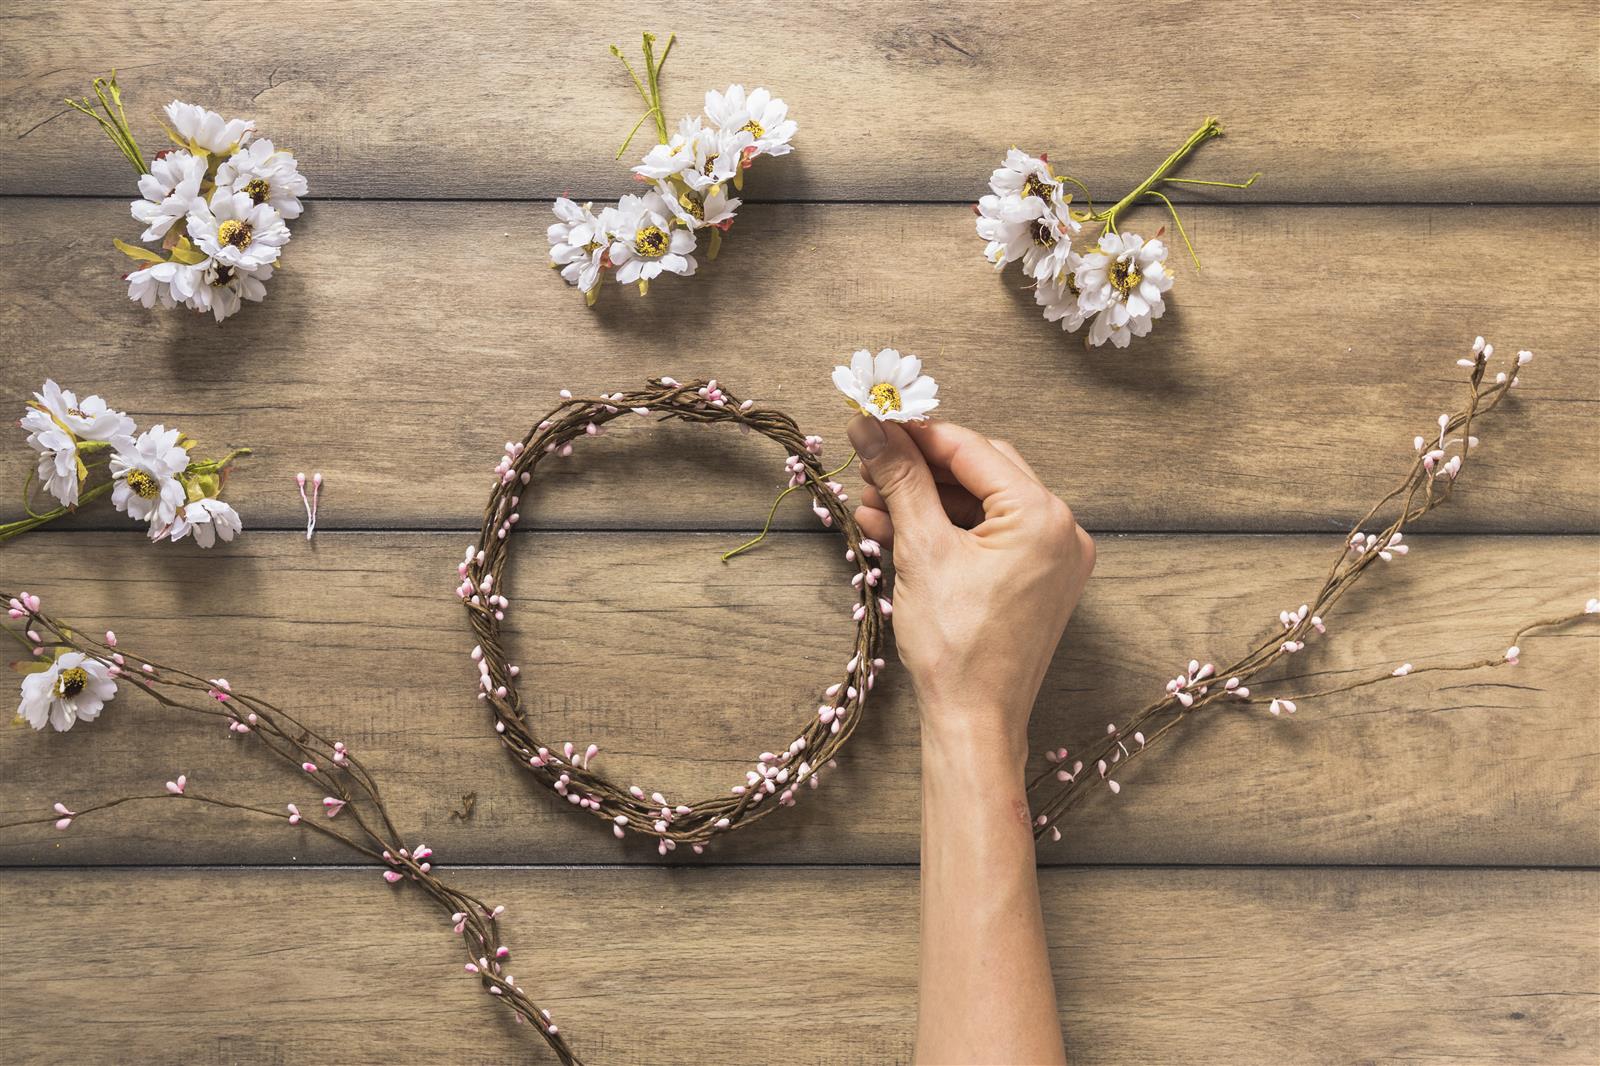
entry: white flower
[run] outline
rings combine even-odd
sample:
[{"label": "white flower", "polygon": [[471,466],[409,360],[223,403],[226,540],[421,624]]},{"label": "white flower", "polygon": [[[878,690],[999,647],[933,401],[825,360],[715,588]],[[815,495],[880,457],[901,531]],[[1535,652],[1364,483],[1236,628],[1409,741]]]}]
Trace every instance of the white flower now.
[{"label": "white flower", "polygon": [[153,308],[158,304],[164,308],[172,308],[188,297],[176,297],[173,291],[174,283],[179,281],[179,274],[185,275],[184,285],[192,291],[192,285],[188,284],[187,277],[195,271],[195,267],[169,261],[156,263],[132,272],[126,276],[129,287],[129,299],[147,308]]},{"label": "white flower", "polygon": [[547,229],[552,265],[560,268],[561,277],[587,294],[598,286],[610,236],[609,224],[615,219],[615,209],[605,208],[598,217],[594,214],[592,203],[579,204],[566,197],[559,197],[552,208],[558,220]]},{"label": "white flower", "polygon": [[90,395],[79,401],[73,391],[61,389],[53,380],[46,380],[42,392],[35,393],[35,402],[80,440],[112,442],[130,438],[135,430],[134,422],[125,413],[111,409],[99,395]]},{"label": "white flower", "polygon": [[728,182],[739,173],[743,156],[753,142],[749,132],[737,130],[722,130],[704,127],[687,143],[686,150],[690,155],[689,164],[676,176],[694,190],[703,190]]},{"label": "white flower", "polygon": [[639,165],[632,168],[633,173],[654,182],[661,182],[695,167],[693,144],[705,131],[699,116],[687,116],[680,121],[679,130],[665,143],[658,143],[651,148]]},{"label": "white flower", "polygon": [[248,194],[219,188],[213,192],[209,204],[203,201],[196,204],[187,219],[190,239],[204,252],[224,265],[251,271],[276,261],[290,236],[288,228],[279,214],[270,204],[255,204]]},{"label": "white flower", "polygon": [[53,380],[47,380],[20,420],[21,427],[28,431],[27,443],[40,453],[37,462],[37,475],[47,491],[65,506],[76,506],[82,479],[77,445],[80,440],[128,443],[135,428],[133,421],[121,412],[111,410],[99,396],[88,396],[80,403],[73,392],[61,389]]},{"label": "white flower", "polygon": [[140,238],[148,242],[163,239],[176,221],[185,217],[200,198],[200,186],[206,174],[207,166],[205,159],[182,150],[165,152],[153,161],[149,172],[140,177],[138,184],[142,199],[130,203],[132,217],[148,226]]},{"label": "white flower", "polygon": [[742,85],[734,84],[724,93],[708,90],[705,100],[705,115],[719,129],[746,132],[752,141],[745,151],[744,162],[760,155],[782,156],[792,151],[791,141],[797,130],[797,123],[787,118],[787,106],[782,100],[772,97],[768,89],[758,88],[746,94]]},{"label": "white flower", "polygon": [[833,372],[833,382],[855,408],[883,421],[921,421],[938,405],[936,381],[921,374],[921,361],[915,356],[901,356],[895,349],[885,348],[875,358],[866,350],[855,351],[850,366],[836,366]]},{"label": "white flower", "polygon": [[195,541],[202,548],[211,548],[218,538],[227,543],[242,529],[242,520],[234,508],[219,499],[204,497],[188,505],[170,527],[152,531],[151,538],[157,540],[167,537],[176,542],[192,532]]},{"label": "white flower", "polygon": [[1022,201],[1034,196],[1041,201],[1040,208],[1051,205],[1064,206],[1068,200],[1065,191],[1065,183],[1054,175],[1045,158],[1031,156],[1017,148],[1012,148],[1008,152],[1001,167],[991,172],[990,189],[1000,197],[1012,196]]},{"label": "white flower", "polygon": [[1080,306],[1086,314],[1095,314],[1087,340],[1090,345],[1099,346],[1109,339],[1116,347],[1127,347],[1132,336],[1144,336],[1150,331],[1153,320],[1160,317],[1165,309],[1162,294],[1171,288],[1172,278],[1165,265],[1167,250],[1160,240],[1145,241],[1135,233],[1108,233],[1101,235],[1097,248],[1084,256],[1076,268],[1074,278],[1080,292]]},{"label": "white flower", "polygon": [[692,253],[697,244],[692,231],[671,225],[670,209],[658,192],[650,192],[643,196],[625,195],[618,203],[609,253],[610,261],[618,267],[617,279],[620,283],[647,282],[666,271],[687,276],[695,272],[697,263]]},{"label": "white flower", "polygon": [[164,109],[176,132],[196,148],[212,155],[226,155],[245,142],[253,132],[253,122],[241,119],[226,120],[216,113],[199,106],[174,100]]},{"label": "white flower", "polygon": [[978,203],[977,234],[987,241],[985,256],[999,269],[1021,257],[1025,271],[1035,279],[1058,278],[1073,255],[1071,241],[1081,228],[1081,223],[1071,217],[1069,200],[1058,204],[1032,196],[985,194]]},{"label": "white flower", "polygon": [[92,721],[97,718],[106,703],[116,695],[117,686],[104,663],[75,651],[62,654],[47,670],[26,675],[21,684],[21,697],[17,714],[38,731],[48,723],[57,731],[67,731],[77,721]]},{"label": "white flower", "polygon": [[148,520],[152,528],[168,526],[175,520],[187,494],[177,477],[188,467],[188,452],[178,444],[180,432],[158,424],[129,444],[118,447],[110,462],[110,469],[115,482],[113,505],[136,520]]},{"label": "white flower", "polygon": [[215,180],[217,187],[247,194],[255,205],[270,204],[284,220],[299,218],[303,210],[300,197],[307,194],[308,180],[299,172],[297,160],[290,152],[277,150],[268,138],[254,141],[231,156],[218,168]]},{"label": "white flower", "polygon": [[[209,259],[191,268],[193,273],[181,280],[190,284],[190,290],[184,298],[187,306],[202,313],[210,311],[219,323],[239,310],[244,300],[260,303],[266,295],[265,282],[273,276],[274,267],[270,265],[262,266],[252,271],[231,267],[214,259]],[[174,295],[179,293],[179,285],[174,284]]]},{"label": "white flower", "polygon": [[1043,310],[1043,314],[1047,321],[1060,322],[1062,329],[1069,333],[1077,331],[1088,317],[1081,305],[1078,291],[1072,272],[1080,258],[1074,252],[1067,268],[1058,279],[1045,279],[1037,282],[1034,291],[1035,301]]},{"label": "white flower", "polygon": [[692,229],[717,226],[725,231],[730,227],[742,201],[737,198],[730,198],[724,186],[713,186],[703,191],[688,189],[676,194],[670,184],[664,182],[657,185],[657,190],[672,213],[681,224]]}]

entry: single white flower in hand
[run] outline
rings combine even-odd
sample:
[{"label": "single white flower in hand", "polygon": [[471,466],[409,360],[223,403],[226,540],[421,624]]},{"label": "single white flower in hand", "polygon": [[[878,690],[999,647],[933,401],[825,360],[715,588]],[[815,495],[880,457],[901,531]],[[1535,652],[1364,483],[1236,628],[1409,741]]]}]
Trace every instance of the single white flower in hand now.
[{"label": "single white flower in hand", "polygon": [[930,377],[921,374],[921,360],[914,356],[901,356],[895,349],[885,348],[875,357],[864,349],[854,353],[850,366],[836,366],[831,379],[851,405],[863,413],[883,421],[922,421],[938,404],[936,382]]},{"label": "single white flower in hand", "polygon": [[751,143],[745,148],[743,159],[745,163],[760,155],[781,156],[793,151],[791,142],[798,125],[787,117],[787,106],[781,99],[775,98],[764,87],[751,90],[747,95],[742,85],[734,84],[724,93],[708,90],[705,100],[705,115],[719,129],[745,132],[751,136]]},{"label": "single white flower in hand", "polygon": [[651,192],[641,196],[626,195],[618,202],[609,259],[618,268],[617,279],[620,283],[647,282],[665,271],[687,276],[695,272],[697,263],[692,253],[697,244],[692,231],[672,225],[670,209],[658,193]]},{"label": "single white flower in hand", "polygon": [[153,529],[172,525],[185,501],[186,492],[178,477],[188,467],[188,451],[179,445],[180,431],[159,425],[139,435],[131,444],[118,447],[110,462],[110,468],[115,484],[112,497],[114,506],[136,520],[149,522]]},{"label": "single white flower in hand", "polygon": [[131,216],[148,226],[140,238],[149,242],[163,239],[176,221],[183,219],[200,199],[200,187],[207,170],[206,160],[183,150],[165,152],[152,162],[148,173],[141,175],[138,182],[141,198],[131,203]]},{"label": "single white flower in hand", "polygon": [[308,191],[307,179],[299,172],[297,160],[291,153],[275,149],[271,139],[259,139],[242,148],[231,156],[218,168],[215,179],[217,187],[246,194],[254,205],[270,204],[284,220],[295,219],[303,213],[303,206],[300,200]]},{"label": "single white flower in hand", "polygon": [[594,214],[592,203],[579,204],[566,197],[559,197],[552,208],[558,220],[550,225],[547,230],[552,265],[558,268],[563,279],[588,294],[598,286],[610,238],[607,224],[615,214],[614,209],[604,208],[599,216]]},{"label": "single white flower in hand", "polygon": [[1132,336],[1144,336],[1149,332],[1153,321],[1165,312],[1163,295],[1172,286],[1172,277],[1165,265],[1168,250],[1160,240],[1145,241],[1133,233],[1104,233],[1094,250],[1083,256],[1075,271],[1074,280],[1081,291],[1080,305],[1085,314],[1095,314],[1087,340],[1090,345],[1099,346],[1109,339],[1116,347],[1127,347]]},{"label": "single white flower in hand", "polygon": [[210,259],[191,268],[193,273],[174,282],[174,295],[178,294],[186,282],[190,287],[185,299],[187,306],[202,313],[210,311],[218,323],[240,310],[243,301],[261,302],[266,294],[265,282],[273,277],[274,267],[270,265],[262,266],[251,271],[229,266],[214,259]]},{"label": "single white flower in hand", "polygon": [[226,156],[247,141],[254,130],[253,121],[241,119],[226,120],[216,113],[199,106],[174,100],[164,108],[174,130],[196,148],[215,156]]},{"label": "single white flower in hand", "polygon": [[67,731],[78,721],[92,721],[97,718],[106,703],[116,695],[117,687],[106,664],[74,651],[62,655],[46,670],[26,675],[21,682],[21,697],[17,714],[37,731],[49,724],[57,731]]},{"label": "single white flower in hand", "polygon": [[201,548],[211,548],[219,538],[228,543],[242,528],[242,520],[234,508],[220,499],[205,497],[188,504],[169,528],[151,531],[151,540],[167,538],[175,542],[190,534]]},{"label": "single white flower in hand", "polygon": [[288,228],[279,214],[270,204],[255,204],[248,194],[219,188],[213,192],[209,202],[198,202],[188,216],[187,225],[190,238],[203,252],[227,266],[250,271],[275,262],[290,236]]}]

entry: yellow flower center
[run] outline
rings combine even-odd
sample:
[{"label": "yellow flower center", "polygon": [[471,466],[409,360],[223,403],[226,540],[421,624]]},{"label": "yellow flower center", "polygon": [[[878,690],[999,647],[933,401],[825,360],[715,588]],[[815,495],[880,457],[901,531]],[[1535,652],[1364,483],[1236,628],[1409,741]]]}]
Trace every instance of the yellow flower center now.
[{"label": "yellow flower center", "polygon": [[1054,227],[1045,219],[1037,219],[1032,224],[1032,238],[1035,244],[1044,247],[1053,247],[1057,242],[1057,237]]},{"label": "yellow flower center", "polygon": [[249,181],[244,187],[244,191],[257,206],[267,201],[270,194],[270,184],[266,179],[256,178]]},{"label": "yellow flower center", "polygon": [[686,191],[677,198],[679,203],[696,221],[704,222],[704,203],[690,191]]},{"label": "yellow flower center", "polygon": [[635,239],[635,249],[640,255],[650,258],[658,258],[665,254],[668,249],[670,241],[667,233],[660,228],[653,225],[649,225],[638,230]]},{"label": "yellow flower center", "polygon": [[1108,270],[1108,278],[1112,287],[1125,297],[1129,293],[1142,282],[1142,276],[1130,261],[1119,258],[1112,262]]},{"label": "yellow flower center", "polygon": [[1055,185],[1045,181],[1036,174],[1029,174],[1025,180],[1022,190],[1022,197],[1036,196],[1048,202],[1052,199],[1055,189]]},{"label": "yellow flower center", "polygon": [[712,176],[716,161],[719,157],[715,154],[707,157],[705,164],[703,165],[702,172],[704,176]]},{"label": "yellow flower center", "polygon": [[81,693],[87,686],[89,679],[87,671],[80,667],[73,667],[62,671],[58,676],[57,689],[58,695],[62,698],[71,698]]},{"label": "yellow flower center", "polygon": [[242,249],[248,246],[253,238],[253,229],[249,223],[235,219],[226,219],[218,226],[218,239],[220,243]]},{"label": "yellow flower center", "polygon": [[895,386],[889,383],[877,383],[870,391],[870,400],[879,411],[884,413],[901,410],[902,406],[901,394]]},{"label": "yellow flower center", "polygon": [[128,472],[125,479],[129,487],[141,498],[148,499],[156,497],[159,492],[159,485],[154,477],[144,470],[136,468]]},{"label": "yellow flower center", "polygon": [[753,137],[759,140],[766,132],[763,126],[757,120],[752,119],[739,128],[743,131],[751,133]]}]

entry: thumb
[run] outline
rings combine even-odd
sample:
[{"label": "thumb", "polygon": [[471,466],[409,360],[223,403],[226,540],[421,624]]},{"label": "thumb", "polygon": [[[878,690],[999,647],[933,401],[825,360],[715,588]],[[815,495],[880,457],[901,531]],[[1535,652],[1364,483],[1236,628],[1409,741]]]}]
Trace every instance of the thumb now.
[{"label": "thumb", "polygon": [[892,521],[899,532],[927,532],[939,526],[949,526],[932,474],[920,449],[900,426],[864,415],[856,415],[847,426],[847,435],[864,464],[873,483],[887,503]]}]

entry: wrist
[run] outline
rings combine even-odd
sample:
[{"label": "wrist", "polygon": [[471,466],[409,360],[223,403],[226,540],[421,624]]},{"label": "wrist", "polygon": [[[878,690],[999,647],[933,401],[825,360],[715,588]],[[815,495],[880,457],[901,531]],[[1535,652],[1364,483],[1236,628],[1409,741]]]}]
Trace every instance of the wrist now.
[{"label": "wrist", "polygon": [[924,774],[944,776],[954,773],[971,774],[987,779],[991,785],[1022,781],[1027,752],[1026,717],[1006,708],[970,706],[925,706],[921,720],[921,747]]}]

